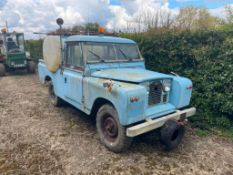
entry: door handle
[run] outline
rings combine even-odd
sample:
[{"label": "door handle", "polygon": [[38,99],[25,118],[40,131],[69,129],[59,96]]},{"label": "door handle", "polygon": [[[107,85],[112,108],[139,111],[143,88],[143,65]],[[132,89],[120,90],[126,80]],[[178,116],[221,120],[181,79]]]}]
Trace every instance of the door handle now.
[{"label": "door handle", "polygon": [[64,81],[66,84],[67,82],[67,78],[65,76]]}]

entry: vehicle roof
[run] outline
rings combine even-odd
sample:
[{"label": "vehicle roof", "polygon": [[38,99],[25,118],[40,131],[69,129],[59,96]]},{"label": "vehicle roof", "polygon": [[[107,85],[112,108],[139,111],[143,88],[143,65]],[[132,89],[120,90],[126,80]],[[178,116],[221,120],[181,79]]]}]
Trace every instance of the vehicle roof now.
[{"label": "vehicle roof", "polygon": [[96,42],[109,43],[113,43],[130,44],[136,44],[136,42],[132,40],[124,38],[117,37],[113,37],[100,35],[94,35],[96,36],[90,35],[91,36],[87,35],[73,35],[75,36],[71,36],[66,38],[66,42],[78,42],[76,41],[83,42]]}]

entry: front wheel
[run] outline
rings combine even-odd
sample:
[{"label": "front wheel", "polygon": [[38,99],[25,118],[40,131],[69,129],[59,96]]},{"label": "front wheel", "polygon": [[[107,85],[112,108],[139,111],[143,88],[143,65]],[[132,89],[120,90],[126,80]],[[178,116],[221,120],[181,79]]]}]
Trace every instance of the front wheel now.
[{"label": "front wheel", "polygon": [[5,76],[6,72],[6,69],[4,64],[0,63],[0,76]]},{"label": "front wheel", "polygon": [[114,152],[117,153],[125,151],[126,149],[130,147],[132,140],[132,138],[126,136],[126,128],[120,124],[117,112],[113,106],[109,104],[105,104],[99,110],[98,109],[96,122],[97,130],[99,134],[101,141],[109,150]]},{"label": "front wheel", "polygon": [[62,105],[62,99],[61,99],[57,96],[56,95],[54,89],[54,87],[52,82],[51,80],[48,84],[49,99],[52,105],[56,107],[58,107]]}]

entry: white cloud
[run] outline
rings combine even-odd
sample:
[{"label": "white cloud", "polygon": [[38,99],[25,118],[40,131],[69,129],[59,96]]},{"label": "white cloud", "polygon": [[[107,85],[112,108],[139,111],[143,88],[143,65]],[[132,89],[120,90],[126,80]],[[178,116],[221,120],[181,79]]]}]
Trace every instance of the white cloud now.
[{"label": "white cloud", "polygon": [[[65,20],[64,27],[70,27],[76,24],[82,24],[88,22],[97,22],[103,25],[112,30],[117,29],[125,30],[128,28],[138,28],[138,22],[146,13],[151,15],[155,15],[158,11],[164,14],[172,13],[170,14],[175,15],[178,13],[179,9],[170,9],[168,0],[120,0],[120,6],[115,6],[110,4],[110,0],[6,0],[0,0],[0,27],[3,23],[7,19],[10,29],[26,33],[26,37],[33,37],[32,32],[47,32],[58,28],[58,27],[55,21],[58,17],[62,17]],[[223,13],[221,8],[210,10],[212,14],[221,17]],[[141,28],[146,27],[142,25]],[[183,0],[176,0],[179,1],[185,1]]]},{"label": "white cloud", "polygon": [[111,15],[110,8],[108,0],[72,0],[18,0],[8,0],[0,10],[0,26],[4,25],[3,22],[7,19],[9,26],[10,30],[15,30],[24,32],[31,35],[27,37],[33,37],[32,32],[45,32],[53,30],[58,28],[55,21],[58,17],[62,17],[65,20],[64,27],[70,27],[76,24],[81,24],[87,22],[98,22],[104,26],[112,16]]},{"label": "white cloud", "polygon": [[217,8],[213,9],[209,9],[210,13],[214,16],[224,19],[226,19],[227,14],[226,11],[225,6],[231,6],[229,7],[233,8],[233,3],[228,3],[230,4],[225,4],[224,6]]},{"label": "white cloud", "polygon": [[[111,29],[119,30],[139,30],[139,26],[141,30],[142,30],[146,28],[145,23],[146,18],[151,18],[152,16],[156,16],[157,13],[166,14],[170,13],[173,15],[175,15],[177,11],[176,9],[170,9],[167,0],[133,0],[129,1],[124,0],[123,2],[122,0],[121,6],[111,6],[110,9],[113,14],[114,14],[114,18],[113,18],[107,23],[107,27]],[[139,21],[140,21],[140,25],[139,25]]]},{"label": "white cloud", "polygon": [[224,18],[226,17],[225,8],[223,7],[218,7],[220,8],[210,9],[209,8],[210,13],[214,16],[221,18],[225,19]]}]

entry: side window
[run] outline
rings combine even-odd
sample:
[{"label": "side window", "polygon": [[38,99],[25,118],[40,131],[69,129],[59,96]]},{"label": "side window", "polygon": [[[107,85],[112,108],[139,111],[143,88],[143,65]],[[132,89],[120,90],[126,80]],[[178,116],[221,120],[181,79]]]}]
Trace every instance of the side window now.
[{"label": "side window", "polygon": [[83,65],[82,56],[81,47],[79,43],[68,43],[67,46],[66,62],[66,66],[71,67],[82,67]]}]

